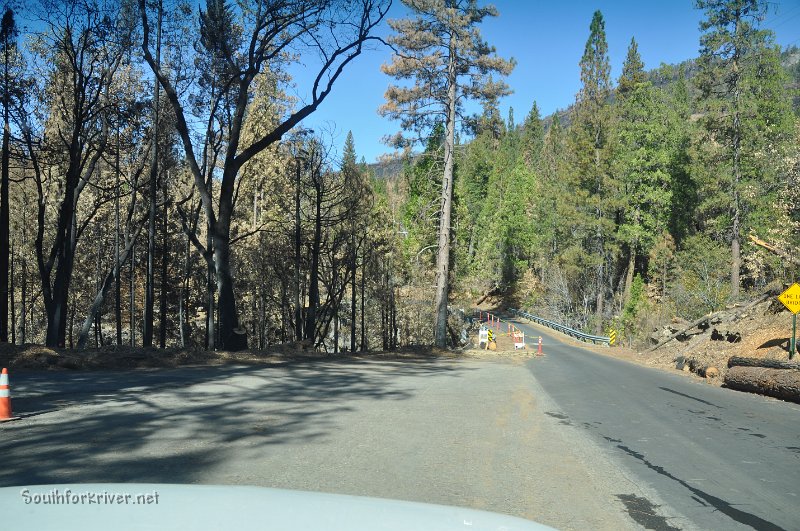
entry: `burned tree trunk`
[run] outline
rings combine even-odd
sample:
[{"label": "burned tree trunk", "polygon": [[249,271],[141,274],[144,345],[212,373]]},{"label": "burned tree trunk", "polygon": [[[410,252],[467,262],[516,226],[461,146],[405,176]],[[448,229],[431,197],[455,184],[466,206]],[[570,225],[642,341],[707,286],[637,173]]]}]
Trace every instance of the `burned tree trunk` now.
[{"label": "burned tree trunk", "polygon": [[96,321],[103,303],[115,281],[120,276],[119,269],[132,257],[136,240],[144,225],[141,221],[137,227],[122,255],[115,258],[114,264],[109,272],[105,276],[94,298],[91,306],[82,326],[79,336],[78,343],[78,349],[83,349],[87,347],[88,335],[91,328],[92,322]]}]

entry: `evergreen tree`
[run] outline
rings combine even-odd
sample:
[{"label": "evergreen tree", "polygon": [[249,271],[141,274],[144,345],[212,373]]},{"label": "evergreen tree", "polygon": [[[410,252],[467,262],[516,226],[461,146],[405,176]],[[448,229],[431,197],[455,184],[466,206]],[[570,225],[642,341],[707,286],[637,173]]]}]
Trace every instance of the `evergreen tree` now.
[{"label": "evergreen tree", "polygon": [[522,155],[525,163],[530,167],[537,168],[540,159],[544,141],[544,126],[538,104],[534,101],[531,109],[522,126]]},{"label": "evergreen tree", "polygon": [[559,116],[555,114],[542,142],[541,160],[538,168],[540,177],[535,195],[538,199],[537,206],[534,210],[541,235],[541,263],[548,263],[559,255],[562,248],[572,240],[567,235],[571,224],[566,222],[574,204],[569,198],[571,197],[570,182],[563,177],[569,173],[568,162],[568,146],[566,132],[561,123]]},{"label": "evergreen tree", "polygon": [[519,234],[529,225],[518,214],[522,198],[516,193],[530,189],[523,181],[528,172],[521,164],[518,172],[516,162],[520,155],[515,147],[516,135],[508,134],[497,141],[487,134],[488,140],[491,145],[488,178],[485,195],[480,207],[477,254],[475,264],[476,270],[495,286],[506,287],[515,279],[517,271],[516,259],[521,254]]},{"label": "evergreen tree", "polygon": [[644,64],[638,51],[638,45],[632,36],[627,52],[626,58],[623,64],[623,70],[618,83],[617,93],[621,96],[625,95],[647,80],[647,76],[644,70]]},{"label": "evergreen tree", "polygon": [[763,200],[772,196],[777,189],[774,165],[764,164],[763,156],[788,133],[789,100],[785,92],[784,70],[780,68],[778,49],[774,47],[772,32],[758,28],[766,13],[767,4],[759,0],[697,0],[697,7],[705,11],[705,18],[700,25],[701,33],[698,84],[701,90],[704,116],[702,120],[707,137],[699,138],[705,184],[703,201],[711,233],[717,238],[726,238],[730,243],[731,256],[730,297],[734,300],[739,298],[742,261],[741,241]]},{"label": "evergreen tree", "polygon": [[667,129],[670,135],[669,143],[670,155],[669,169],[670,179],[669,234],[673,245],[680,242],[693,230],[696,223],[698,199],[698,184],[691,170],[691,142],[692,132],[696,125],[691,119],[692,103],[689,84],[686,78],[686,71],[683,65],[677,67],[677,76],[673,83],[662,90],[667,111]]},{"label": "evergreen tree", "polygon": [[459,267],[459,274],[465,277],[474,272],[477,249],[484,231],[479,219],[483,210],[483,206],[487,199],[489,180],[493,170],[493,162],[495,155],[493,146],[494,142],[488,135],[479,135],[465,145],[457,162],[457,169],[455,177],[454,204],[457,231],[455,235],[455,253],[454,267]]},{"label": "evergreen tree", "polygon": [[437,240],[437,219],[439,215],[439,203],[441,192],[438,186],[445,132],[444,127],[440,124],[435,126],[426,144],[424,152],[406,168],[403,174],[405,189],[405,200],[402,206],[402,218],[403,230],[408,233],[403,243],[407,257],[414,256],[426,248],[435,248]]},{"label": "evergreen tree", "polygon": [[586,254],[584,266],[594,273],[589,285],[583,285],[582,290],[593,292],[595,303],[594,329],[597,333],[601,332],[605,300],[610,287],[611,236],[614,231],[614,218],[617,208],[614,202],[617,192],[610,167],[612,126],[609,99],[611,94],[609,62],[604,20],[601,11],[595,11],[590,26],[590,33],[580,62],[582,87],[577,96],[570,132],[570,140],[573,159],[572,177],[575,190],[571,197],[576,202],[573,220],[576,229],[573,238],[582,240]]},{"label": "evergreen tree", "polygon": [[494,49],[483,40],[477,27],[486,17],[498,15],[493,6],[479,7],[474,0],[403,0],[414,15],[413,19],[394,20],[389,22],[395,33],[389,40],[399,51],[383,69],[386,74],[399,79],[414,79],[413,86],[390,86],[386,93],[387,102],[381,109],[382,114],[401,120],[402,128],[418,132],[428,130],[436,123],[445,123],[443,176],[442,174],[436,275],[434,342],[439,347],[446,347],[450,270],[451,221],[456,123],[461,114],[464,98],[473,98],[487,104],[509,92],[505,83],[494,81],[490,75],[495,72],[505,76],[511,72],[515,63],[496,57]]},{"label": "evergreen tree", "polygon": [[617,238],[626,248],[628,259],[626,270],[623,304],[627,303],[635,273],[643,273],[647,271],[646,265],[637,261],[640,257],[647,257],[654,242],[667,229],[671,203],[669,134],[667,112],[659,91],[653,88],[646,75],[636,47],[636,42],[632,39],[617,90],[618,98],[616,106],[618,144],[615,153],[616,172],[620,180],[621,191],[623,195],[617,232]]},{"label": "evergreen tree", "polygon": [[353,134],[349,131],[344,144],[341,171],[348,190],[348,198],[344,206],[348,220],[347,270],[349,274],[350,292],[350,351],[355,352],[357,348],[357,296],[358,292],[357,275],[359,263],[358,258],[360,250],[362,255],[361,268],[361,274],[364,275],[364,262],[363,258],[366,235],[364,229],[368,224],[369,210],[372,206],[372,192],[365,178],[365,165],[357,163],[357,159]]}]

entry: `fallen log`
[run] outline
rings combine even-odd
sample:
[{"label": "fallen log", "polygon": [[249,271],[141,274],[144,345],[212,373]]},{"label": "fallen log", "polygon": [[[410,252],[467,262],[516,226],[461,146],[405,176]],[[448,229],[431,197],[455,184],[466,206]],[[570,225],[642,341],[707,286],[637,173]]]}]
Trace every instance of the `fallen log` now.
[{"label": "fallen log", "polygon": [[703,317],[693,322],[688,326],[679,331],[674,333],[667,338],[651,348],[646,352],[650,352],[654,351],[670,341],[696,327],[704,323],[709,321],[715,317],[722,312],[714,312]]},{"label": "fallen log", "polygon": [[779,294],[773,290],[769,290],[761,295],[760,297],[748,303],[745,307],[740,310],[733,316],[732,321],[738,320],[739,318],[753,307],[762,302],[774,296]]},{"label": "fallen log", "polygon": [[777,369],[754,367],[734,366],[727,371],[723,383],[729,388],[761,394],[795,402],[800,402],[800,371],[795,370]]},{"label": "fallen log", "polygon": [[754,234],[751,234],[747,237],[756,245],[762,247],[777,255],[783,259],[796,265],[800,265],[800,260],[790,253],[786,251],[775,246],[769,244],[765,241],[760,239]]},{"label": "fallen log", "polygon": [[499,294],[499,286],[495,285],[483,294],[480,299],[476,301],[475,306],[479,306],[481,304],[488,298],[495,295]]},{"label": "fallen log", "polygon": [[770,359],[751,358],[735,356],[732,356],[728,361],[728,368],[739,366],[744,367],[756,367],[778,369],[791,369],[800,370],[800,361],[796,360],[790,361]]}]

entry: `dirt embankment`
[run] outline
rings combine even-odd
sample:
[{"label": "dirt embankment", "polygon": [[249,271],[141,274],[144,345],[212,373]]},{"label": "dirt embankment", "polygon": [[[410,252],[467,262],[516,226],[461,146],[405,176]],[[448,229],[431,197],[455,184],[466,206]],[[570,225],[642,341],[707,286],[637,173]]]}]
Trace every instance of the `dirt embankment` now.
[{"label": "dirt embankment", "polygon": [[692,324],[678,320],[655,332],[650,338],[651,348],[641,349],[637,357],[647,364],[667,368],[689,370],[695,368],[715,367],[717,373],[709,379],[721,384],[728,369],[728,361],[732,356],[785,361],[789,359],[789,343],[792,330],[792,316],[776,299],[770,298],[749,307],[739,306],[712,315],[707,320],[687,330],[653,350],[652,346],[662,343],[677,332],[681,332]]}]

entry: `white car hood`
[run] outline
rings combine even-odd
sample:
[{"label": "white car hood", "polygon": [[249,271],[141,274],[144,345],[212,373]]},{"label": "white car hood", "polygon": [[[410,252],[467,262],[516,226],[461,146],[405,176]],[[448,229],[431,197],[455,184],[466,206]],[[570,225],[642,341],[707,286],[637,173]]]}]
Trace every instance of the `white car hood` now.
[{"label": "white car hood", "polygon": [[545,526],[515,517],[464,508],[364,497],[285,490],[259,487],[153,484],[63,484],[0,488],[0,520],[4,529],[23,530],[104,530],[118,531],[141,530],[289,530],[296,531],[317,530],[356,531],[401,530],[438,531],[461,530],[528,531],[552,529]]}]

